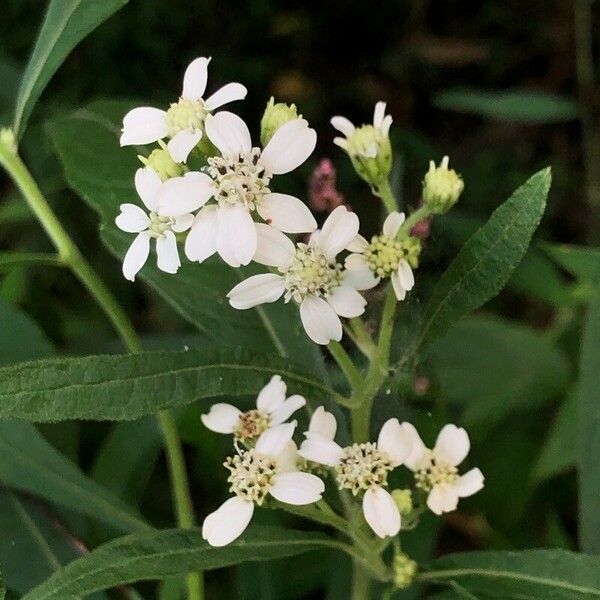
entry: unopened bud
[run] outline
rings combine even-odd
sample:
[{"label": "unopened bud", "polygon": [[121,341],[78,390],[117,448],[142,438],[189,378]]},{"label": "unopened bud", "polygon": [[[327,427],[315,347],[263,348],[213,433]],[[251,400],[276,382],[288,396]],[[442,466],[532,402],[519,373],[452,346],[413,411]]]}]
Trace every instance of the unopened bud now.
[{"label": "unopened bud", "polygon": [[406,554],[401,551],[394,556],[393,563],[393,581],[395,586],[400,589],[405,589],[411,585],[417,573],[418,567],[417,563]]},{"label": "unopened bud", "polygon": [[270,140],[278,129],[286,122],[303,117],[297,113],[297,108],[295,104],[275,103],[274,97],[271,97],[265,109],[261,122],[261,142],[264,147]]},{"label": "unopened bud", "polygon": [[371,125],[363,125],[355,130],[347,139],[347,151],[355,170],[360,177],[371,185],[377,187],[389,177],[392,165],[392,149],[388,135],[383,133],[381,129]]},{"label": "unopened bud", "polygon": [[458,200],[464,188],[464,183],[461,177],[454,170],[448,169],[449,159],[446,155],[438,168],[434,162],[430,161],[429,169],[425,175],[423,182],[423,201],[433,213],[440,214],[446,213]]},{"label": "unopened bud", "polygon": [[406,516],[412,513],[413,509],[412,494],[410,489],[396,489],[391,492],[392,497],[394,500],[399,511],[402,516]]},{"label": "unopened bud", "polygon": [[186,170],[184,165],[177,163],[173,160],[164,143],[159,141],[161,147],[153,150],[148,157],[138,156],[139,160],[146,166],[151,167],[163,182],[171,178],[181,176]]}]

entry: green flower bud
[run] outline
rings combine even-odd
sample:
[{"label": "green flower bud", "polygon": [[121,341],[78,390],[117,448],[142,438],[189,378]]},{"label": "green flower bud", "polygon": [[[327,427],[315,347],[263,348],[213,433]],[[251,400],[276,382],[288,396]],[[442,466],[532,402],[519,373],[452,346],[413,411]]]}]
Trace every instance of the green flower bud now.
[{"label": "green flower bud", "polygon": [[264,147],[270,140],[278,129],[286,122],[303,117],[297,113],[297,108],[295,104],[275,103],[274,99],[272,96],[267,104],[261,122],[261,142]]},{"label": "green flower bud", "polygon": [[412,493],[410,489],[396,489],[391,492],[392,497],[397,505],[399,511],[402,516],[406,516],[410,514],[413,510]]},{"label": "green flower bud", "polygon": [[395,586],[400,589],[405,589],[411,585],[417,573],[418,567],[417,563],[406,554],[402,552],[398,552],[394,557],[392,568],[393,568],[393,581]]},{"label": "green flower bud", "polygon": [[454,170],[448,169],[449,158],[445,155],[439,167],[436,167],[434,162],[430,161],[429,169],[424,178],[423,183],[423,201],[430,209],[432,213],[439,214],[446,213],[458,200],[464,188],[464,183],[461,177]]},{"label": "green flower bud", "polygon": [[17,152],[17,147],[16,138],[14,132],[9,128],[0,128],[0,145],[6,147],[10,152],[15,153]]},{"label": "green flower bud", "polygon": [[164,142],[159,141],[160,147],[153,150],[148,157],[138,156],[139,160],[146,166],[151,167],[157,174],[162,182],[174,177],[180,176],[184,173],[186,169],[184,165],[175,162],[171,157]]},{"label": "green flower bud", "polygon": [[371,185],[377,187],[389,177],[392,165],[392,151],[389,137],[373,125],[363,125],[355,130],[347,139],[347,145],[346,149],[356,172],[361,178]]}]

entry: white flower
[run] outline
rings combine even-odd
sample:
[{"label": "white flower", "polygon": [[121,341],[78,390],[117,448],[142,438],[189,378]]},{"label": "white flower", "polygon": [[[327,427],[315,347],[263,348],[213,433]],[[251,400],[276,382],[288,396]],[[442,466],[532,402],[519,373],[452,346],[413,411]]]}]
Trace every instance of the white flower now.
[{"label": "white flower", "polygon": [[134,281],[136,275],[146,262],[150,252],[150,241],[153,237],[156,241],[157,263],[158,268],[165,272],[175,274],[181,265],[180,261],[175,234],[189,229],[194,219],[193,214],[183,213],[174,218],[157,215],[158,205],[158,195],[162,184],[160,179],[153,169],[147,167],[138,169],[135,176],[135,186],[138,194],[149,211],[149,215],[137,205],[127,203],[120,206],[121,213],[115,219],[116,225],[125,232],[138,234],[132,243],[124,258],[123,265],[123,273],[126,279]]},{"label": "white flower", "polygon": [[199,194],[187,189],[183,178],[177,178],[182,184],[175,184],[163,197],[161,204],[161,215],[174,216],[189,209],[195,210],[203,205],[208,197],[214,197],[217,204],[206,207],[198,213],[185,246],[186,254],[190,260],[201,262],[216,252],[231,266],[238,267],[251,261],[257,249],[258,237],[253,218],[255,212],[268,224],[285,233],[298,233],[315,231],[317,224],[308,207],[299,199],[290,195],[272,192],[269,186],[273,175],[288,173],[303,163],[313,151],[316,143],[316,134],[304,119],[298,118],[287,122],[278,128],[264,149],[253,147],[248,127],[242,119],[230,112],[223,111],[206,118],[205,128],[208,137],[223,155],[208,159],[207,174],[201,174],[205,193]]},{"label": "white flower", "polygon": [[287,237],[277,230],[264,224],[256,224],[258,242],[254,260],[265,265],[278,268],[279,273],[269,273],[252,276],[234,287],[227,296],[232,307],[242,311],[264,303],[275,302],[284,295],[286,303],[292,298],[299,306],[301,321],[308,336],[317,344],[327,344],[332,340],[340,341],[342,334],[342,325],[339,317],[356,317],[364,312],[366,301],[357,291],[355,286],[347,280],[341,265],[336,262],[336,255],[345,248],[358,233],[359,221],[355,214],[340,206],[329,215],[321,230],[312,236],[309,244],[299,243],[295,246]]},{"label": "white flower", "polygon": [[309,432],[319,434],[331,440],[334,440],[337,429],[337,423],[334,415],[331,413],[325,410],[323,406],[319,406],[314,412],[309,423]]},{"label": "white flower", "polygon": [[205,119],[210,112],[229,102],[244,99],[248,90],[240,83],[229,83],[204,100],[203,95],[206,88],[210,58],[200,57],[191,62],[184,73],[183,88],[179,101],[171,104],[167,111],[149,107],[138,107],[125,114],[120,142],[121,146],[149,144],[169,136],[168,151],[175,162],[185,162],[189,154],[202,138]]},{"label": "white flower", "polygon": [[396,418],[387,420],[381,430],[376,443],[356,444],[343,448],[329,437],[313,429],[305,433],[306,440],[301,444],[299,454],[307,460],[335,468],[336,478],[340,489],[349,489],[354,496],[364,492],[362,506],[365,519],[378,537],[394,536],[400,531],[401,517],[397,506],[391,494],[386,490],[388,473],[405,462],[412,449],[412,437],[400,424]]},{"label": "white flower", "polygon": [[414,275],[408,260],[420,251],[420,245],[413,237],[398,241],[397,237],[405,218],[404,213],[391,212],[384,222],[382,235],[373,236],[370,243],[363,237],[358,234],[348,248],[352,253],[345,259],[345,267],[352,275],[358,289],[365,290],[376,286],[382,278],[390,277],[397,299],[401,301],[405,299],[406,293],[414,287],[415,282]]},{"label": "white flower", "polygon": [[406,466],[414,472],[417,487],[427,493],[427,504],[431,511],[438,515],[456,510],[459,499],[473,495],[482,489],[484,485],[484,477],[479,468],[474,468],[460,477],[457,467],[466,457],[470,448],[470,441],[467,433],[463,428],[459,428],[452,424],[445,425],[439,433],[435,446],[431,451],[424,444],[415,428],[409,423],[401,424],[411,436],[413,443],[413,450],[405,461]]},{"label": "white flower", "polygon": [[259,392],[256,402],[256,409],[244,412],[232,405],[224,403],[218,403],[213,405],[208,413],[201,416],[202,421],[207,428],[218,433],[233,434],[238,439],[245,442],[254,440],[268,429],[284,422],[296,411],[306,405],[306,401],[301,395],[293,395],[286,399],[286,385],[279,375],[274,375],[266,386]]},{"label": "white flower", "polygon": [[233,457],[229,457],[225,465],[230,472],[228,481],[231,485],[230,490],[234,495],[212,513],[205,518],[202,528],[202,536],[213,546],[225,546],[241,535],[251,520],[255,504],[261,506],[268,494],[280,502],[295,505],[306,505],[319,501],[324,491],[324,485],[321,479],[312,474],[296,471],[296,460],[290,461],[290,454],[295,455],[292,437],[297,422],[282,424],[267,430],[258,439],[255,448],[241,451]]},{"label": "white flower", "polygon": [[376,103],[373,119],[373,125],[364,125],[358,129],[348,118],[341,116],[335,116],[331,118],[331,123],[335,129],[342,133],[344,137],[338,137],[334,138],[334,143],[349,153],[347,154],[360,156],[364,158],[375,158],[380,150],[380,142],[382,138],[388,138],[390,128],[392,123],[392,119],[391,115],[385,115],[386,103],[381,101]]}]

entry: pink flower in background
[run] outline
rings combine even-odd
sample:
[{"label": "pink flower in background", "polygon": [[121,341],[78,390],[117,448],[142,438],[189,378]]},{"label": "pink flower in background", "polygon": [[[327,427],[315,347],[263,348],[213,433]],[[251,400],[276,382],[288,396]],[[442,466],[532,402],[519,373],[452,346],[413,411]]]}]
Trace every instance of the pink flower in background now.
[{"label": "pink flower in background", "polygon": [[309,193],[310,205],[314,210],[331,212],[340,205],[345,205],[345,201],[344,197],[336,188],[336,170],[331,160],[327,158],[321,160],[313,172],[309,182]]}]

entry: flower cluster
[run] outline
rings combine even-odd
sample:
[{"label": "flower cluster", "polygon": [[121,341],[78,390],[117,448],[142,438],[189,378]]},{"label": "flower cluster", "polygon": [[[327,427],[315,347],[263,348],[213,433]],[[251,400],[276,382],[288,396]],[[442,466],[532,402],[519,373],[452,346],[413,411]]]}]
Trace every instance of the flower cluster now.
[{"label": "flower cluster", "polygon": [[[133,203],[123,204],[115,222],[121,230],[136,235],[123,261],[123,276],[132,281],[147,261],[154,239],[158,269],[174,275],[181,266],[179,243],[190,261],[200,263],[216,254],[233,269],[256,262],[271,270],[244,280],[226,295],[232,308],[243,310],[280,300],[297,304],[306,334],[318,345],[341,340],[343,328],[340,318],[355,318],[364,313],[367,302],[361,293],[389,277],[398,300],[403,300],[415,284],[413,270],[417,267],[422,243],[404,225],[404,213],[392,212],[385,222],[382,232],[368,240],[359,235],[359,218],[339,201],[318,231],[316,221],[307,205],[297,197],[277,191],[277,176],[291,172],[307,160],[316,146],[316,133],[294,106],[269,100],[261,122],[261,146],[253,144],[249,128],[238,115],[220,108],[225,104],[246,98],[246,87],[231,82],[204,100],[210,58],[196,58],[185,71],[181,97],[166,110],[150,107],[137,107],[124,116],[121,145],[158,145],[140,158],[142,165],[135,174],[135,187],[145,209]],[[373,124],[357,127],[340,115],[332,119],[333,126],[345,135],[333,141],[347,152],[358,174],[379,191],[390,174],[392,155],[389,134],[392,119],[382,101],[376,104]],[[423,199],[433,212],[442,212],[459,198],[463,180],[448,168],[447,156],[438,170],[432,165],[424,179]],[[304,234],[302,241],[290,239],[289,235]],[[339,254],[350,252],[344,259]]]},{"label": "flower cluster", "polygon": [[391,418],[383,424],[376,442],[356,443],[343,447],[334,441],[337,430],[337,422],[333,414],[319,406],[314,412],[299,450],[292,438],[298,421],[286,422],[294,412],[305,405],[304,397],[293,395],[286,399],[286,385],[276,374],[258,395],[255,409],[244,412],[229,404],[215,404],[201,419],[210,430],[234,435],[235,454],[227,458],[224,465],[229,473],[228,482],[233,496],[205,519],[203,526],[203,537],[213,546],[226,545],[241,535],[250,521],[255,507],[270,501],[269,497],[284,503],[300,506],[320,502],[325,491],[324,478],[330,477],[339,490],[361,500],[364,519],[379,538],[396,536],[400,531],[403,517],[413,512],[412,493],[408,490],[387,491],[389,474],[403,464],[414,473],[414,495],[422,494],[429,509],[437,515],[455,510],[459,499],[474,494],[483,487],[484,480],[481,471],[475,467],[462,476],[458,474],[458,466],[468,454],[470,444],[466,430],[449,424],[442,429],[433,449],[427,449],[413,425]]}]

